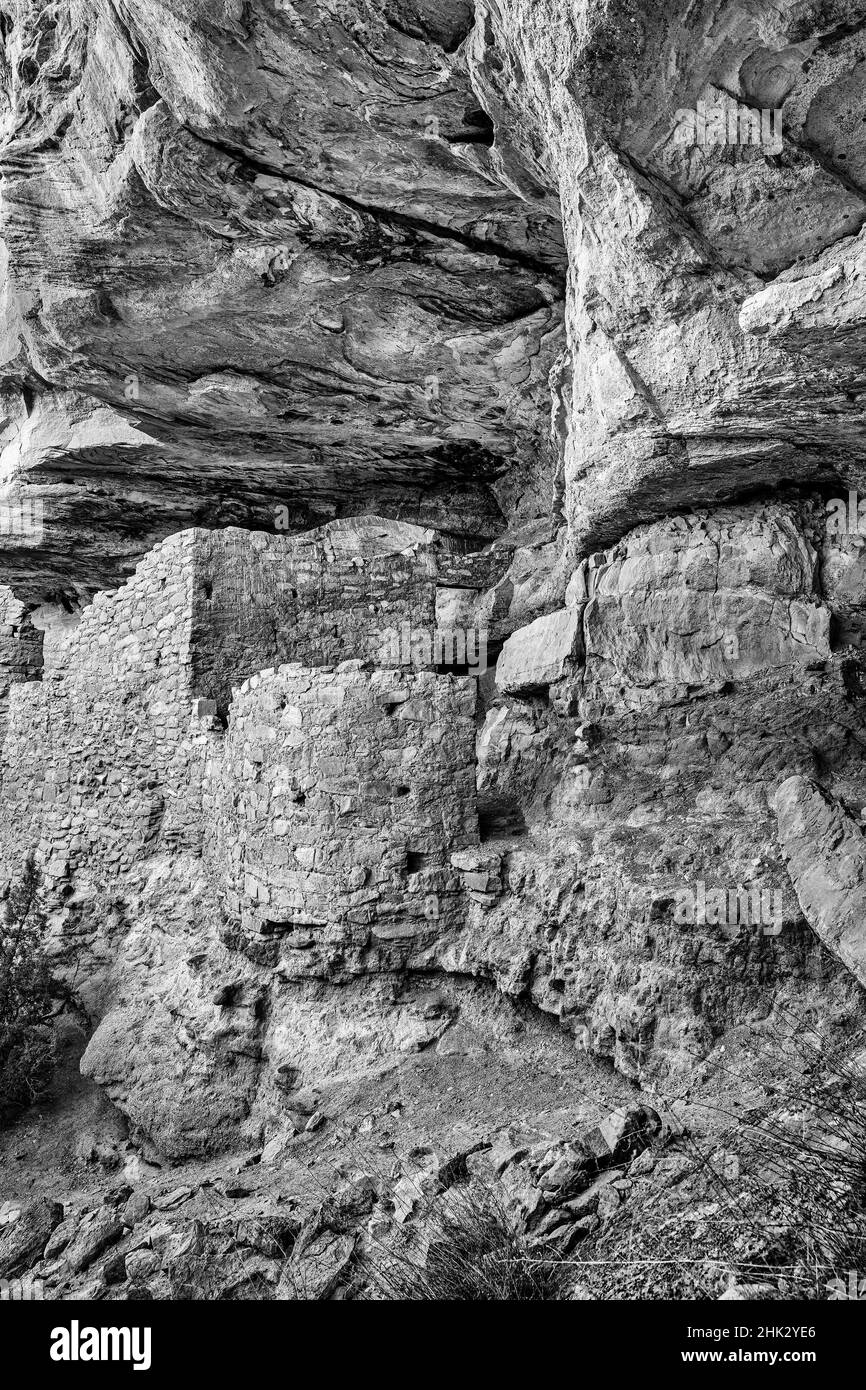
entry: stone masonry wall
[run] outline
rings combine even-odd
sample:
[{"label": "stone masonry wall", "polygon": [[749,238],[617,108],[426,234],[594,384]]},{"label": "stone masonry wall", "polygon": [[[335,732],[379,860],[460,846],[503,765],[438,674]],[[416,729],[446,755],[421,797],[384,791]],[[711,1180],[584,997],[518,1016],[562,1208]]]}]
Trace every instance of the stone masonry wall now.
[{"label": "stone masonry wall", "polygon": [[[43,679],[14,686],[2,762],[4,813],[0,827],[0,859],[7,880],[32,849],[41,868],[55,969],[73,984],[95,1028],[81,1063],[121,1110],[167,1154],[182,1155],[230,1145],[256,1126],[256,1094],[268,1066],[261,1029],[271,1007],[272,966],[281,955],[281,978],[334,979],[345,973],[397,969],[432,952],[439,934],[460,929],[467,901],[465,879],[450,858],[476,845],[474,751],[476,682],[408,669],[374,670],[358,661],[324,667],[311,639],[322,616],[314,592],[334,606],[325,634],[332,656],[346,650],[366,656],[383,620],[398,626],[434,604],[435,578],[426,556],[411,553],[418,528],[392,531],[371,540],[389,552],[405,541],[384,601],[371,603],[365,576],[344,615],[336,602],[344,577],[364,570],[353,536],[341,547],[318,535],[308,547],[253,533],[214,541],[205,531],[180,532],[153,550],[119,591],[99,595],[60,644],[48,645]],[[240,677],[283,649],[311,662]],[[216,717],[217,698],[230,699],[227,730]],[[208,687],[208,672],[220,670],[223,684]],[[223,619],[207,629],[211,605]],[[299,592],[303,617],[291,618]]]},{"label": "stone masonry wall", "polygon": [[405,623],[427,632],[435,621],[437,564],[431,533],[419,527],[371,518],[356,518],[351,525],[336,523],[301,536],[283,537],[235,529],[197,533],[192,626],[194,679],[198,693],[215,700],[223,716],[230,706],[232,685],[260,670],[298,659],[309,665],[324,665],[364,656],[385,665],[388,633]]},{"label": "stone masonry wall", "polygon": [[41,682],[19,685],[13,690],[2,764],[4,795],[10,818],[4,828],[6,863],[11,869],[21,854],[37,848],[48,885],[66,879],[80,864],[115,879],[123,869],[153,851],[157,842],[195,846],[201,843],[202,826],[195,777],[190,775],[195,755],[192,718],[192,668],[190,652],[190,606],[194,533],[181,533],[153,549],[127,583],[114,594],[99,594],[65,644],[62,666],[47,665]]},{"label": "stone masonry wall", "polygon": [[[802,917],[788,892],[780,934],[678,926],[665,906],[684,882],[785,886],[767,794],[781,774],[814,772],[817,736],[824,767],[852,767],[845,670],[822,656],[828,613],[814,582],[812,545],[781,508],[778,515],[659,524],[594,565],[591,592],[581,567],[568,587],[566,612],[584,620],[582,642],[566,627],[560,652],[543,633],[512,667],[515,692],[489,710],[481,773],[487,799],[515,813],[478,822],[476,788],[476,683],[472,678],[370,663],[367,643],[382,622],[410,621],[436,585],[421,538],[375,534],[406,587],[388,586],[387,607],[371,604],[360,580],[344,615],[336,604],[339,586],[366,556],[347,528],[306,538],[232,537],[228,548],[202,531],[182,533],[153,550],[122,590],[98,598],[48,661],[43,680],[14,687],[4,756],[4,864],[38,846],[54,932],[71,977],[78,971],[96,1029],[81,1065],[167,1153],[197,1152],[234,1141],[281,1097],[267,1091],[270,1060],[291,1061],[298,990],[409,970],[478,976],[558,1017],[581,1044],[637,1079],[653,1067],[688,1072],[730,1017],[765,1008],[768,988],[821,989]],[[717,612],[720,638],[736,637],[729,669],[692,642],[692,617]],[[653,606],[654,585],[677,578],[684,621],[663,634]],[[323,613],[314,600],[319,566],[324,604],[334,602],[331,661],[304,645]],[[571,707],[590,669],[605,726],[588,726]],[[743,679],[733,741],[725,674]],[[274,651],[294,648],[295,661],[241,675]],[[569,698],[549,702],[535,692],[548,680]],[[224,685],[201,690],[209,670],[224,670]],[[662,725],[651,701],[675,699]],[[743,612],[740,591],[768,599]],[[229,699],[224,727],[215,716],[218,696]],[[701,679],[686,709],[680,687]],[[209,635],[206,612],[222,615]]]},{"label": "stone masonry wall", "polygon": [[470,679],[416,672],[370,670],[354,660],[332,670],[290,665],[255,675],[235,693],[225,748],[215,767],[213,799],[205,801],[209,819],[216,824],[214,872],[224,874],[226,911],[247,933],[280,938],[282,955],[294,973],[328,975],[401,960],[433,944],[440,932],[457,925],[463,905],[460,876],[450,859],[479,842],[475,806],[475,683]]},{"label": "stone masonry wall", "polygon": [[425,547],[431,534],[418,527],[363,521],[294,539],[235,530],[212,533],[197,529],[176,534],[150,551],[127,583],[113,593],[99,593],[65,643],[56,664],[49,652],[43,680],[16,687],[2,764],[4,794],[14,820],[0,831],[0,844],[10,871],[23,854],[38,847],[48,880],[62,880],[74,863],[99,864],[110,875],[165,846],[200,849],[204,830],[201,811],[203,751],[218,735],[212,714],[227,711],[233,689],[244,677],[287,658],[314,664],[358,656],[379,657],[383,632],[404,622],[429,628],[435,611],[435,562]]},{"label": "stone masonry wall", "polygon": [[37,679],[42,665],[42,633],[34,627],[24,606],[7,587],[0,585],[0,741],[5,727],[9,688],[14,684]]}]

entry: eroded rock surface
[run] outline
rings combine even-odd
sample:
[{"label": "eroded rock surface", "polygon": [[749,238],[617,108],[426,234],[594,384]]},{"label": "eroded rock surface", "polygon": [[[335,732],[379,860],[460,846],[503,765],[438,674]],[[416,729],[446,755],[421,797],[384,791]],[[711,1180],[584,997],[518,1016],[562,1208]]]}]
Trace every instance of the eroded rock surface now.
[{"label": "eroded rock surface", "polygon": [[801,777],[795,777],[785,781],[777,791],[775,801],[779,824],[779,836],[792,880],[804,912],[820,937],[844,962],[862,984],[866,985],[866,926],[864,919],[866,900],[866,843],[860,822],[847,815],[842,807],[833,804],[818,786]]},{"label": "eroded rock surface", "polygon": [[[0,703],[3,891],[35,855],[53,968],[85,1035],[79,1081],[110,1098],[120,1131],[83,1147],[131,1180],[105,1207],[35,1205],[3,1247],[10,1270],[39,1255],[56,1287],[150,1287],[169,1298],[222,1241],[244,1267],[220,1286],[323,1298],[351,1296],[372,1234],[393,1241],[453,1184],[493,1171],[537,1248],[569,1253],[636,1197],[680,1181],[649,1099],[712,1092],[736,1047],[778,1018],[818,1020],[847,1044],[863,1014],[866,585],[863,440],[864,20],[855,0],[780,5],[612,0],[360,0],[307,4],[1,0],[2,66]],[[467,1079],[475,1108],[433,1152],[433,1104],[406,1143],[421,1161],[289,1214],[249,1201],[266,1238],[215,1224],[199,1194],[189,1226],[156,1218],[138,1188],[147,1164],[216,1162],[226,1149],[305,1179],[297,1154],[391,1126],[403,1106],[383,1090],[415,1061],[438,1097]],[[548,1049],[566,1098],[613,1062],[617,1096],[508,1136],[513,1114],[476,1116],[487,1079],[500,1108],[526,1106],[512,1079]],[[378,1086],[376,1114],[320,1141],[358,1092]],[[154,1195],[171,1211],[189,1200],[180,1187]],[[641,1142],[616,1134],[625,1113]]]},{"label": "eroded rock surface", "polygon": [[88,596],[121,576],[162,535],[194,525],[271,527],[275,507],[286,507],[294,530],[359,510],[380,510],[476,537],[494,536],[514,509],[533,518],[546,504],[554,462],[548,446],[548,371],[561,345],[565,263],[555,191],[537,184],[515,156],[503,162],[494,151],[491,123],[469,81],[464,39],[473,22],[471,7],[457,2],[401,15],[401,5],[163,4],[121,7],[81,0],[59,11],[39,0],[4,5],[4,341],[7,474],[45,502],[45,542],[15,574],[30,589]]}]

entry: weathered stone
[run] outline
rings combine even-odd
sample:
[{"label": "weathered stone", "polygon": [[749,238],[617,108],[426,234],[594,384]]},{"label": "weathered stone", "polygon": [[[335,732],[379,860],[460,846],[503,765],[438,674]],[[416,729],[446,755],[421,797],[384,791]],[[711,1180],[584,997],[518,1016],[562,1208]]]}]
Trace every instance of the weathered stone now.
[{"label": "weathered stone", "polygon": [[567,675],[580,652],[582,611],[576,608],[569,608],[538,619],[513,634],[506,642],[496,668],[496,686],[505,693],[525,693],[544,688]]},{"label": "weathered stone", "polygon": [[63,1209],[60,1203],[39,1199],[24,1206],[16,1221],[0,1229],[0,1277],[14,1276],[27,1269],[41,1257],[55,1228],[59,1226],[63,1218]]},{"label": "weathered stone", "polygon": [[147,1216],[151,1208],[151,1200],[147,1193],[140,1192],[134,1192],[125,1203],[122,1214],[123,1223],[126,1227],[133,1228]]},{"label": "weathered stone", "polygon": [[133,1283],[146,1280],[159,1271],[161,1264],[160,1256],[156,1251],[149,1249],[136,1249],[128,1253],[125,1258],[125,1266],[127,1278]]},{"label": "weathered stone", "polygon": [[792,518],[770,513],[734,511],[698,519],[678,518],[633,533],[590,574],[590,594],[584,614],[585,672],[581,689],[585,709],[591,714],[596,702],[618,697],[626,705],[680,698],[687,690],[754,676],[761,671],[786,666],[802,667],[829,658],[829,610],[820,601],[814,586],[816,556]]},{"label": "weathered stone", "polygon": [[658,1115],[647,1107],[626,1108],[613,1112],[600,1123],[599,1130],[611,1153],[616,1158],[620,1158],[644,1147],[652,1135],[659,1132],[661,1125]]},{"label": "weathered stone", "polygon": [[866,988],[866,836],[860,827],[814,783],[803,777],[792,777],[782,783],[774,798],[780,840],[794,887],[807,920],[824,943],[855,975]]},{"label": "weathered stone", "polygon": [[266,1166],[279,1162],[296,1132],[294,1126],[288,1126],[270,1138],[263,1147],[260,1161]]},{"label": "weathered stone", "polygon": [[189,1200],[193,1193],[190,1187],[183,1186],[173,1189],[167,1193],[155,1199],[153,1205],[158,1210],[173,1210]]},{"label": "weathered stone", "polygon": [[55,1260],[58,1255],[64,1251],[78,1228],[81,1219],[79,1214],[73,1214],[66,1217],[56,1226],[48,1240],[43,1252],[43,1259],[50,1261]]},{"label": "weathered stone", "polygon": [[571,1146],[564,1146],[563,1151],[551,1151],[538,1179],[539,1186],[546,1192],[553,1192],[566,1194],[578,1184],[584,1181],[589,1164],[586,1152]]},{"label": "weathered stone", "polygon": [[583,1193],[565,1203],[563,1209],[576,1218],[580,1218],[598,1211],[600,1197],[607,1187],[617,1179],[620,1170],[611,1170],[601,1174]]},{"label": "weathered stone", "polygon": [[282,1276],[275,1297],[308,1301],[325,1300],[331,1297],[349,1270],[354,1254],[356,1239],[355,1235],[324,1230],[300,1250],[294,1253]]},{"label": "weathered stone", "polygon": [[289,1095],[287,1102],[288,1107],[302,1116],[309,1117],[315,1113],[321,1102],[321,1093],[310,1088],[303,1088]]},{"label": "weathered stone", "polygon": [[122,1237],[124,1230],[123,1225],[114,1212],[103,1209],[84,1219],[72,1239],[66,1247],[64,1256],[67,1267],[74,1273],[79,1273],[84,1270],[111,1245],[115,1243]]},{"label": "weathered stone", "polygon": [[126,1262],[126,1257],[122,1251],[113,1251],[103,1265],[101,1272],[102,1277],[107,1285],[119,1285],[125,1283],[128,1277]]},{"label": "weathered stone", "polygon": [[[485,1108],[487,1079],[508,1066],[530,1094],[536,1010],[558,1021],[566,1140],[546,1110],[531,1123],[510,1089],[514,1133],[464,1168],[500,1182],[553,1253],[641,1194],[690,1200],[681,1154],[633,1158],[658,1127],[616,1091],[571,1105],[586,1051],[652,1094],[712,1094],[718,1046],[748,1046],[784,1010],[855,1020],[864,978],[866,597],[863,343],[864,36],[853,0],[823,6],[570,0],[215,6],[189,0],[179,43],[176,4],[5,1],[2,211],[0,611],[0,893],[34,851],[52,970],[92,1027],[72,1108],[101,1086],[155,1164],[86,1119],[70,1141],[70,1155],[165,1187],[156,1165],[234,1151],[245,1181],[219,1180],[247,1237],[259,1181],[292,1184],[309,1156],[347,1158],[343,1126],[399,1153],[420,1105],[366,1094],[395,1068],[417,1069],[458,1139],[424,1137],[462,1168],[464,1138],[497,1122]],[[353,1288],[352,1213],[331,1209],[302,1228],[317,1297]],[[138,1195],[122,1208],[127,1240],[195,1254],[173,1218],[148,1232]],[[215,1280],[219,1291],[274,1286],[270,1250]],[[630,1173],[595,1188],[578,1226],[546,1212],[612,1166]],[[104,1215],[48,1232],[46,1258],[86,1245]],[[121,1263],[112,1252],[83,1287],[113,1298]],[[707,102],[726,117],[724,145],[697,136]],[[169,1274],[143,1260],[137,1286],[170,1297]],[[238,1233],[219,1231],[223,1260]],[[415,1208],[396,1232],[411,1241]]]}]

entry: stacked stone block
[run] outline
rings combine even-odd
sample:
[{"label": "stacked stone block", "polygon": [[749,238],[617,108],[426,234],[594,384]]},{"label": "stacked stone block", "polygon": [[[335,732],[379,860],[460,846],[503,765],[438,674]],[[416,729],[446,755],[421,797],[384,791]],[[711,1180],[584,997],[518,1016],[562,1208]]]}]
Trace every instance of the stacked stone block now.
[{"label": "stacked stone block", "polygon": [[[444,852],[474,843],[474,685],[430,675],[414,685],[411,670],[351,676],[316,671],[320,660],[335,665],[343,655],[377,657],[383,627],[427,622],[435,607],[435,568],[424,530],[371,520],[366,527],[287,538],[238,531],[177,533],[153,549],[119,591],[98,595],[60,647],[47,653],[43,680],[15,686],[2,764],[6,816],[0,838],[7,877],[30,850],[36,850],[47,887],[63,892],[80,871],[122,893],[125,875],[157,854],[183,850],[197,855],[214,838],[224,807],[212,791],[225,755],[225,779],[242,793],[241,807],[231,809],[226,864],[242,843],[249,862],[232,891],[239,895],[233,915],[253,920],[237,908],[252,881],[263,896],[273,889],[275,908],[256,895],[253,930],[309,916],[313,931],[339,922],[361,941],[374,917],[381,940],[410,920],[430,931],[438,913],[447,920],[458,889]],[[285,756],[300,748],[305,762],[291,774],[309,800],[307,811],[244,770],[257,767],[255,748],[271,758],[273,742]],[[272,705],[267,680],[253,674],[286,654],[305,662],[304,686],[288,713]],[[221,723],[244,676],[249,676],[224,754]],[[250,736],[249,701],[264,703],[252,721],[262,738]],[[249,741],[252,751],[237,763],[238,740]],[[352,790],[334,791],[348,777]]]},{"label": "stacked stone block", "polygon": [[257,671],[299,659],[312,667],[365,657],[381,665],[393,664],[387,634],[407,623],[415,631],[427,632],[435,625],[437,568],[431,533],[415,526],[362,517],[352,525],[337,523],[301,536],[285,537],[231,529],[197,533],[192,621],[192,652],[196,690],[214,701],[223,717],[230,707],[232,687]]},{"label": "stacked stone block", "polygon": [[345,962],[349,968],[366,968],[377,951],[392,959],[416,955],[456,923],[462,910],[461,879],[450,857],[479,843],[475,802],[475,683],[469,678],[370,668],[355,660],[331,669],[289,665],[255,675],[236,692],[224,752],[214,778],[212,812],[216,822],[215,871],[224,873],[226,911],[248,934],[280,937],[283,954],[300,975]]},{"label": "stacked stone block", "polygon": [[9,688],[13,685],[37,679],[42,665],[42,634],[32,623],[25,607],[8,588],[0,585],[0,741],[5,729]]},{"label": "stacked stone block", "polygon": [[10,822],[6,826],[8,868],[27,851],[37,848],[47,882],[66,879],[80,864],[113,880],[129,865],[153,852],[157,845],[201,847],[201,803],[202,739],[207,743],[208,731],[195,716],[190,634],[195,534],[187,531],[164,542],[146,557],[128,583],[114,594],[99,594],[63,647],[61,666],[46,665],[42,681],[14,687],[3,755],[3,791]]}]

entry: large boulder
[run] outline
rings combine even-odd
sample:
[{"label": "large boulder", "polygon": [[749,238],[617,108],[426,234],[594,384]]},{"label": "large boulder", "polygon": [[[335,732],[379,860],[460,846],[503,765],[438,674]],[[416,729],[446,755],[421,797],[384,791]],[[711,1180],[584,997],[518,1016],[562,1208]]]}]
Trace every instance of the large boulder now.
[{"label": "large boulder", "polygon": [[824,943],[855,975],[866,988],[866,836],[860,826],[818,786],[804,776],[794,776],[781,783],[774,800],[780,841],[794,887],[807,920]]},{"label": "large boulder", "polygon": [[581,612],[579,608],[567,608],[538,618],[527,626],[519,629],[506,641],[496,667],[496,685],[503,693],[523,694],[544,689],[569,674],[580,652],[581,632]]}]

